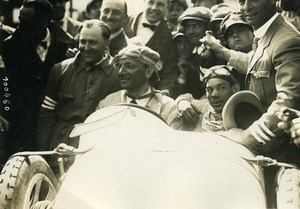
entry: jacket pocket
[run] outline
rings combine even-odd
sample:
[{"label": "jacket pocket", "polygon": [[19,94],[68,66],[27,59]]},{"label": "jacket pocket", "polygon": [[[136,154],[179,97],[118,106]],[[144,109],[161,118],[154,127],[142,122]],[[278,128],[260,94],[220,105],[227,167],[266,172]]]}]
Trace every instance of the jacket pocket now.
[{"label": "jacket pocket", "polygon": [[270,70],[258,70],[256,71],[251,71],[250,73],[256,78],[269,78],[270,76]]}]

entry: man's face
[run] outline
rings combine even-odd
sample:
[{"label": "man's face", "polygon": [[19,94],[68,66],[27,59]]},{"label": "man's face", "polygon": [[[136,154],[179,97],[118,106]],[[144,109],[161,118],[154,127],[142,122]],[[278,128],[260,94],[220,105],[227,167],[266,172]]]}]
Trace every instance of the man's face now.
[{"label": "man's face", "polygon": [[188,58],[192,53],[193,48],[192,46],[187,40],[185,36],[180,36],[175,39],[176,48],[179,55],[179,57],[184,58]]},{"label": "man's face", "polygon": [[79,49],[82,56],[85,62],[93,64],[99,61],[103,58],[105,49],[107,49],[108,43],[108,41],[103,38],[101,34],[102,30],[100,27],[94,27],[90,28],[84,27],[83,28],[80,33],[79,44]]},{"label": "man's face", "polygon": [[252,50],[252,41],[254,37],[254,36],[251,30],[246,26],[244,26],[240,24],[236,24],[229,27],[227,32],[226,35],[229,48],[237,51],[241,51],[247,53]]},{"label": "man's face", "polygon": [[258,29],[260,27],[270,19],[275,13],[274,9],[277,10],[274,7],[276,3],[276,0],[238,0],[240,6],[240,10],[243,16],[247,23],[254,27],[254,29]]},{"label": "man's face", "polygon": [[37,39],[35,38],[38,37],[45,31],[46,26],[43,26],[43,25],[40,19],[37,18],[35,13],[35,9],[31,7],[21,7],[20,11],[19,20],[20,22],[19,26],[19,30],[22,31],[21,35],[25,38],[29,40]]},{"label": "man's face", "polygon": [[105,0],[102,5],[101,10],[101,14],[100,19],[107,23],[112,33],[118,32],[122,27],[124,27],[127,20],[127,15],[125,12],[125,4],[123,0]]},{"label": "man's face", "polygon": [[213,109],[218,113],[222,113],[223,108],[225,104],[230,97],[230,96],[234,94],[235,92],[233,88],[228,81],[218,78],[212,78],[208,80],[206,86],[206,94],[209,102]]},{"label": "man's face", "polygon": [[145,3],[145,14],[146,18],[149,22],[150,23],[156,23],[164,19],[165,16],[167,11],[168,1],[169,0],[146,0]]},{"label": "man's face", "polygon": [[181,14],[185,11],[181,4],[175,1],[171,4],[171,5],[169,9],[167,17],[168,21],[175,25],[178,23],[178,19]]},{"label": "man's face", "polygon": [[188,40],[193,46],[197,46],[200,45],[199,39],[203,38],[205,36],[205,32],[207,29],[207,23],[201,21],[193,20],[186,20],[184,27],[186,32],[186,36]]},{"label": "man's face", "polygon": [[123,88],[130,91],[131,90],[135,91],[139,89],[149,81],[149,76],[147,79],[146,70],[146,66],[142,63],[138,61],[135,59],[126,58],[124,59],[119,60],[117,66],[119,70],[119,78],[122,89]]},{"label": "man's face", "polygon": [[65,15],[66,9],[66,0],[54,0],[52,4],[51,2],[53,9],[53,15],[52,19],[55,21],[59,21],[63,19]]}]

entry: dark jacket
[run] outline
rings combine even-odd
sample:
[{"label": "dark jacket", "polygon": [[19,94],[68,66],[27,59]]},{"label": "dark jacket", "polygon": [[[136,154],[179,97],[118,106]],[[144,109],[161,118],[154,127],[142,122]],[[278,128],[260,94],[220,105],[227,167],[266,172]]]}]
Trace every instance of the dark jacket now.
[{"label": "dark jacket", "polygon": [[109,47],[110,53],[110,55],[114,56],[122,49],[127,46],[129,42],[129,38],[127,36],[124,32],[123,30],[122,32],[112,39],[111,38]]},{"label": "dark jacket", "polygon": [[36,46],[23,40],[18,29],[9,37],[3,42],[3,57],[6,69],[1,74],[1,82],[2,84],[0,89],[1,101],[1,114],[10,122],[10,127],[7,134],[8,148],[10,154],[18,151],[34,149],[34,143],[36,128],[36,119],[38,110],[42,102],[50,69],[52,68],[54,64],[65,59],[65,55],[67,48],[66,44],[59,39],[53,30],[49,26],[51,41],[45,61],[42,62],[36,51]]},{"label": "dark jacket", "polygon": [[38,122],[37,147],[40,150],[49,149],[51,150],[61,143],[65,143],[74,146],[78,146],[78,140],[74,139],[70,140],[69,135],[73,127],[77,123],[82,123],[90,114],[94,112],[99,102],[109,94],[120,89],[120,85],[118,79],[118,72],[111,64],[111,57],[109,56],[99,64],[90,68],[86,68],[86,66],[82,61],[79,53],[76,57],[64,61],[55,65],[51,71],[47,87],[45,99],[39,113]]}]

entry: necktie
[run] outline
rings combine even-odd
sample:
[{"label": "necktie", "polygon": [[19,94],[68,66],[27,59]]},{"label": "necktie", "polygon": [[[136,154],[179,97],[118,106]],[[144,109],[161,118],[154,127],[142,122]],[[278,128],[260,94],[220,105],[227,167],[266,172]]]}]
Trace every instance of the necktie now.
[{"label": "necktie", "polygon": [[254,52],[256,51],[258,44],[258,42],[259,38],[255,37],[253,39],[253,43],[252,48]]},{"label": "necktie", "polygon": [[153,32],[157,27],[157,25],[150,24],[146,23],[142,23],[143,27],[148,28],[150,28]]},{"label": "necktie", "polygon": [[135,101],[134,99],[129,102],[132,104],[137,104],[136,99]]}]

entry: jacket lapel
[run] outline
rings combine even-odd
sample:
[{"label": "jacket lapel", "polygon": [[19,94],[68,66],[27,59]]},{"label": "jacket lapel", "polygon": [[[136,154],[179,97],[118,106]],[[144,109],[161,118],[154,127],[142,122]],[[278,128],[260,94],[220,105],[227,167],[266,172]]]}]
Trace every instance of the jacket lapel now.
[{"label": "jacket lapel", "polygon": [[254,66],[257,62],[263,55],[265,50],[269,45],[273,36],[281,23],[284,21],[283,17],[279,14],[278,16],[270,26],[265,35],[261,38],[260,42],[261,42],[258,46],[256,50],[253,54],[249,64],[248,67],[247,74],[251,71],[252,71]]}]

